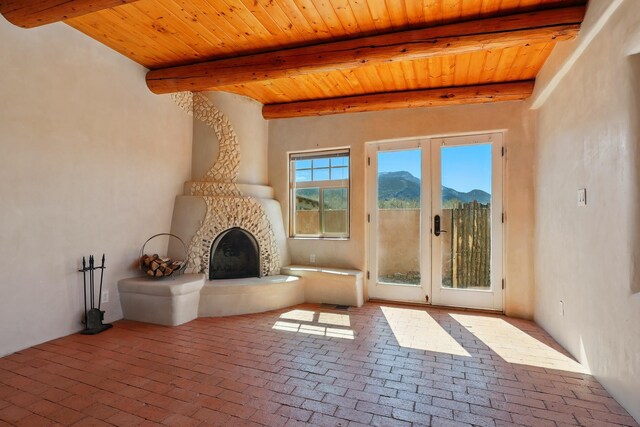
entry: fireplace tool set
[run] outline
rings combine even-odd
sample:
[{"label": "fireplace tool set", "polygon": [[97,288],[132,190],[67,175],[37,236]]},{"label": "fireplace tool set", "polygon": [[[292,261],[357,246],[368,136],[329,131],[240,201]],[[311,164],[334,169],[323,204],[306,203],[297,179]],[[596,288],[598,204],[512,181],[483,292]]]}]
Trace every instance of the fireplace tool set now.
[{"label": "fireplace tool set", "polygon": [[[92,254],[89,258],[89,262],[88,267],[84,256],[82,263],[82,269],[78,271],[83,273],[85,318],[84,321],[85,329],[80,332],[81,334],[92,335],[97,334],[112,327],[112,325],[103,323],[105,311],[100,311],[103,280],[105,265],[105,256],[103,253],[101,266],[95,266],[95,261]],[[100,270],[100,281],[98,297],[98,303],[96,308],[95,302],[94,275],[95,270]],[[87,294],[89,294],[90,308],[87,310]],[[89,283],[87,289],[87,276],[89,276]]]}]

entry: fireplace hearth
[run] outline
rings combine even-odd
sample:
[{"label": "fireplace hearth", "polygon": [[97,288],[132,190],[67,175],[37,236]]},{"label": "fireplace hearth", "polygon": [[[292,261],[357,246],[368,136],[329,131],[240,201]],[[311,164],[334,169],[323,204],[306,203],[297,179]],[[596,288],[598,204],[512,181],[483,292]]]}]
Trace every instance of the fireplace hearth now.
[{"label": "fireplace hearth", "polygon": [[224,279],[232,279],[252,277],[260,277],[260,257],[258,244],[254,236],[247,231],[237,227],[222,232],[216,239],[211,248],[209,275],[209,280]]}]

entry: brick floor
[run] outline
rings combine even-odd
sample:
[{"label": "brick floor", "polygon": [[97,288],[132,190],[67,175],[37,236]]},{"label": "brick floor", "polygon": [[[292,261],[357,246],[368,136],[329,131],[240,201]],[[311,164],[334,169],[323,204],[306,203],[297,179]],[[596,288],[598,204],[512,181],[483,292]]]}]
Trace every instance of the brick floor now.
[{"label": "brick floor", "polygon": [[639,426],[617,402],[543,331],[533,323],[510,318],[459,311],[367,303],[363,308],[338,311],[318,305],[304,305],[262,314],[222,318],[204,318],[173,328],[123,321],[117,322],[114,328],[97,336],[73,335],[30,348],[0,359],[0,426],[92,425],[242,426],[247,425],[287,426],[304,425],[339,426],[375,425],[380,426],[506,426],[515,425],[536,426]]}]

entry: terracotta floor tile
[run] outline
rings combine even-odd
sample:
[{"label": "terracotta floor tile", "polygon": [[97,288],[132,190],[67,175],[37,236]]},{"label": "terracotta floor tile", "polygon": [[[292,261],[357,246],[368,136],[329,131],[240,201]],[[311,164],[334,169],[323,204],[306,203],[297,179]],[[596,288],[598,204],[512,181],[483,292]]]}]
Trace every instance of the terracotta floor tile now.
[{"label": "terracotta floor tile", "polygon": [[284,426],[287,422],[288,418],[283,416],[258,410],[251,416],[250,420],[258,423],[259,424],[271,427],[280,427]]},{"label": "terracotta floor tile", "polygon": [[105,420],[105,422],[118,426],[137,426],[141,425],[144,421],[144,419],[129,413],[124,412],[120,412]]},{"label": "terracotta floor tile", "polygon": [[167,426],[184,427],[195,427],[202,423],[202,421],[197,419],[192,418],[177,414],[173,414],[168,417],[162,421],[162,424]]},{"label": "terracotta floor tile", "polygon": [[150,405],[146,405],[135,412],[135,416],[136,415],[147,420],[159,423],[168,418],[171,414],[170,412],[162,408],[155,407]]},{"label": "terracotta floor tile", "polygon": [[14,405],[3,408],[0,411],[0,420],[4,421],[8,423],[16,423],[26,417],[32,414],[32,413],[24,409]]},{"label": "terracotta floor tile", "polygon": [[116,322],[115,327],[98,336],[72,335],[0,358],[0,425],[103,425],[230,426],[412,426],[500,426],[525,425],[534,427],[579,425],[592,426],[638,425],[626,411],[579,365],[541,329],[531,322],[502,316],[450,310],[368,303],[363,307],[341,311],[310,304],[260,314],[222,318],[204,318],[173,328],[126,321]]},{"label": "terracotta floor tile", "polygon": [[39,396],[30,393],[18,391],[16,393],[5,398],[7,403],[15,405],[20,407],[25,408],[34,403],[41,400]]},{"label": "terracotta floor tile", "polygon": [[101,420],[91,417],[86,417],[88,418],[84,418],[73,425],[73,427],[108,427],[113,425]]},{"label": "terracotta floor tile", "polygon": [[16,422],[16,425],[22,427],[40,427],[49,426],[55,423],[54,422],[36,414],[32,414]]},{"label": "terracotta floor tile", "polygon": [[81,420],[85,415],[80,412],[66,407],[62,407],[62,408],[48,415],[47,418],[57,422],[64,425],[71,425]]},{"label": "terracotta floor tile", "polygon": [[60,401],[59,404],[75,410],[80,411],[94,404],[94,400],[87,396],[71,395],[73,396],[68,397],[65,399]]},{"label": "terracotta floor tile", "polygon": [[207,425],[211,424],[214,425],[225,425],[226,422],[231,419],[231,416],[225,413],[220,412],[212,410],[206,408],[202,408],[193,415],[193,418],[199,420],[203,422]]}]

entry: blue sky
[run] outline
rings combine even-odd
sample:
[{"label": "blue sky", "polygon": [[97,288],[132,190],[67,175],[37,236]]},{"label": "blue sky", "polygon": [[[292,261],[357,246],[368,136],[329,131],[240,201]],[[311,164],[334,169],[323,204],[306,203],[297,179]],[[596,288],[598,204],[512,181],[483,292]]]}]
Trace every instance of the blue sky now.
[{"label": "blue sky", "polygon": [[[463,192],[479,189],[491,194],[491,144],[479,144],[451,147],[442,147],[442,185]],[[421,157],[419,149],[390,152],[379,152],[378,167],[379,172],[407,171],[417,178],[421,177]]]}]

